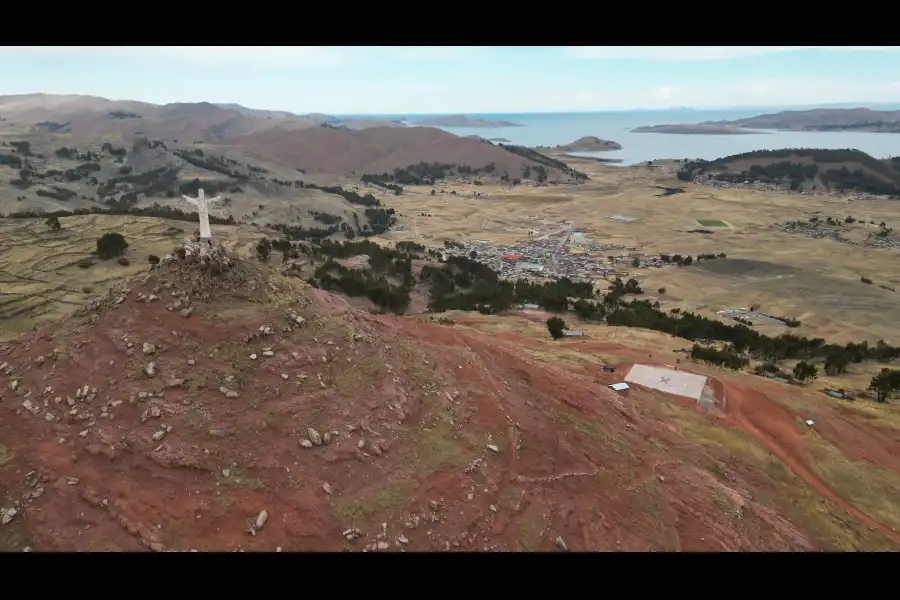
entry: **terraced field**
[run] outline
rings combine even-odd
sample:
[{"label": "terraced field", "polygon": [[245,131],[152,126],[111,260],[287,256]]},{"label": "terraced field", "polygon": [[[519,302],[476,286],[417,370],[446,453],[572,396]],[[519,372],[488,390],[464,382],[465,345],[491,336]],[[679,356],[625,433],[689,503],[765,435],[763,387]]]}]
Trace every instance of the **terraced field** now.
[{"label": "terraced field", "polygon": [[[175,243],[192,232],[192,224],[149,217],[87,215],[60,219],[62,229],[52,231],[42,219],[0,219],[0,341],[5,341],[38,325],[53,321],[76,310],[87,302],[100,296],[114,283],[146,269],[148,254],[162,255],[170,252]],[[85,268],[78,266],[79,261],[92,257],[98,237],[108,232],[120,232],[130,244],[125,256],[130,262],[126,267],[113,260],[104,261],[94,258],[92,266]],[[216,232],[224,238],[233,240],[238,252],[250,252],[249,239],[237,239],[237,229],[233,227],[217,227]],[[254,228],[244,228],[243,237],[253,236]]]}]

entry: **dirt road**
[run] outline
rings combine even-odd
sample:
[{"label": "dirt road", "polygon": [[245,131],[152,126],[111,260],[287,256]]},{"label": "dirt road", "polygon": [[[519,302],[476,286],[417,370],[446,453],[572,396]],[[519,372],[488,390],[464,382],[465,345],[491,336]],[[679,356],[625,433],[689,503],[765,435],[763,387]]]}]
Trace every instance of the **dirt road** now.
[{"label": "dirt road", "polygon": [[900,533],[884,525],[843,499],[808,466],[801,450],[802,440],[796,426],[796,418],[782,405],[759,392],[734,383],[729,383],[724,385],[727,399],[724,406],[726,414],[735,424],[747,430],[758,439],[796,475],[855,518],[900,543]]}]

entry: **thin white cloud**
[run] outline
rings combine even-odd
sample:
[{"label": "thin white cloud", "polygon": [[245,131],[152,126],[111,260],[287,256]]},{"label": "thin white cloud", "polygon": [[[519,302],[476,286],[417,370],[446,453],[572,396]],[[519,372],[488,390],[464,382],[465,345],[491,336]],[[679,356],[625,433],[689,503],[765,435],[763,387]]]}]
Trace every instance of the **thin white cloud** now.
[{"label": "thin white cloud", "polygon": [[563,49],[567,55],[574,58],[600,60],[633,59],[665,61],[690,61],[735,59],[805,50],[817,49],[836,52],[855,51],[876,51],[880,52],[900,51],[900,47],[894,46],[623,46],[576,46]]},{"label": "thin white cloud", "polygon": [[161,61],[174,61],[208,67],[251,66],[277,68],[330,68],[368,64],[395,60],[404,61],[449,61],[470,59],[477,55],[479,49],[472,47],[367,47],[264,46],[0,46],[0,57],[5,56],[53,59],[71,58],[102,59],[110,58]]},{"label": "thin white cloud", "polygon": [[739,106],[793,106],[835,103],[856,103],[860,105],[896,102],[900,91],[900,82],[853,82],[825,80],[771,79],[751,79],[713,86],[690,86],[666,85],[617,91],[618,92],[582,90],[568,94],[533,95],[529,97],[530,106],[519,110],[591,111],[596,110],[663,109],[684,106],[699,108],[723,108]]}]

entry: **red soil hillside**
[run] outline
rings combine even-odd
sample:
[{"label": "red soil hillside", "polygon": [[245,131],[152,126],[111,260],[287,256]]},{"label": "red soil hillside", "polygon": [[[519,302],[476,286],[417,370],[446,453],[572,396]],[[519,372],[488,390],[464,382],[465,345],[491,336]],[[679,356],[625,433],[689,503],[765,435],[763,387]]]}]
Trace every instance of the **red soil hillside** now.
[{"label": "red soil hillside", "polygon": [[[192,263],[177,260],[148,273],[92,310],[26,335],[2,348],[0,363],[0,550],[363,550],[798,550],[842,547],[893,548],[889,534],[871,530],[784,467],[738,423],[737,413],[716,419],[655,392],[635,388],[626,399],[612,392],[596,372],[537,358],[534,353],[577,352],[580,346],[482,332],[472,324],[441,325],[410,317],[374,316],[354,310],[339,298],[242,261],[215,278]],[[760,427],[760,411],[748,393],[738,414]],[[628,349],[607,347],[631,361]],[[698,431],[719,443],[701,444]],[[785,432],[772,428],[762,433],[778,438]]]}]

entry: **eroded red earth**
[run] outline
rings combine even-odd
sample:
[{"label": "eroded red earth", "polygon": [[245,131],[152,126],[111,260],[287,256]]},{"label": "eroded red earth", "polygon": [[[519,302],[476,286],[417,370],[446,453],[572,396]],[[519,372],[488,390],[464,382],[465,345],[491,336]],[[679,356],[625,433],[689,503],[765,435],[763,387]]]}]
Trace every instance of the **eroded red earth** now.
[{"label": "eroded red earth", "polygon": [[[352,309],[344,300],[320,291],[295,292],[274,279],[270,302],[250,302],[215,293],[202,303],[194,282],[160,272],[134,284],[121,302],[26,335],[2,348],[0,376],[0,509],[16,511],[0,529],[0,542],[6,550],[306,550],[793,550],[826,549],[832,546],[791,514],[789,498],[781,498],[752,464],[724,460],[664,418],[658,403],[674,401],[657,392],[633,388],[626,398],[607,388],[608,375],[534,359],[524,348],[542,342],[405,317],[375,316]],[[850,516],[898,542],[896,533],[842,499],[809,469],[795,415],[765,394],[723,378],[715,384],[724,401],[724,414],[697,417],[751,432],[799,478]],[[891,434],[836,412],[829,440],[886,468],[896,468],[895,447],[884,443]],[[602,352],[619,356],[623,366],[636,361],[664,364],[673,360],[607,344]],[[188,318],[165,306],[188,285],[193,314]],[[581,352],[597,351],[599,343],[572,344]],[[681,410],[700,410],[686,400]]]}]

